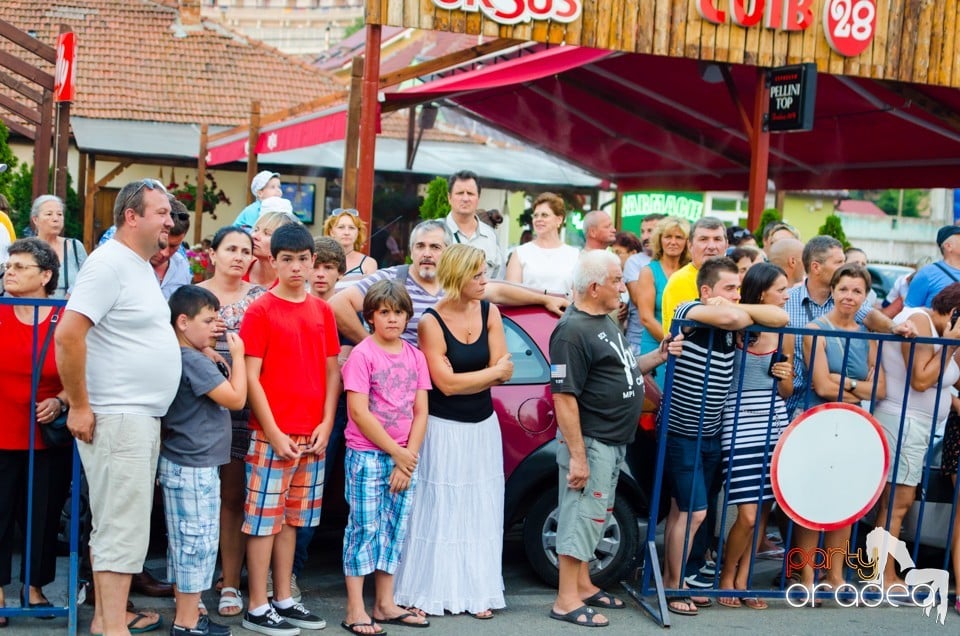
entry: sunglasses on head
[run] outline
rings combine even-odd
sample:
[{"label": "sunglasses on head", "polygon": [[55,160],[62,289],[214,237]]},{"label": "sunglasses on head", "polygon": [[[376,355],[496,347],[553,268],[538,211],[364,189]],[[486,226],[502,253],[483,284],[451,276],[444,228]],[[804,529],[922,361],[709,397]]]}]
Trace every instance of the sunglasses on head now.
[{"label": "sunglasses on head", "polygon": [[337,208],[331,211],[331,216],[338,216],[342,214],[348,214],[355,217],[359,217],[359,210],[352,208]]},{"label": "sunglasses on head", "polygon": [[746,229],[741,229],[733,231],[732,235],[735,240],[739,240],[747,237],[751,235],[750,231]]}]

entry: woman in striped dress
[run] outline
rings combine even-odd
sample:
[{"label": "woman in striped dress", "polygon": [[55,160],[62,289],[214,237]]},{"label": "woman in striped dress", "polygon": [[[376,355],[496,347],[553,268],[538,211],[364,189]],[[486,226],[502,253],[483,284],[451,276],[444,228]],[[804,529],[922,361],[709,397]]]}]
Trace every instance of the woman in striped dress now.
[{"label": "woman in striped dress", "polygon": [[[777,333],[743,333],[738,339],[738,351],[734,360],[733,384],[724,410],[721,442],[724,477],[729,483],[729,503],[738,505],[737,518],[728,535],[720,581],[723,589],[746,589],[753,551],[751,547],[755,526],[759,518],[762,534],[773,498],[770,476],[770,459],[780,434],[788,422],[784,401],[793,391],[793,371],[791,355],[794,349],[794,336],[784,334],[782,344]],[[741,285],[741,302],[748,304],[770,304],[784,308],[788,295],[788,281],[783,269],[768,263],[756,263],[747,272]],[[754,609],[762,609],[767,606],[761,598],[720,598],[720,604],[738,608],[742,603]]]}]

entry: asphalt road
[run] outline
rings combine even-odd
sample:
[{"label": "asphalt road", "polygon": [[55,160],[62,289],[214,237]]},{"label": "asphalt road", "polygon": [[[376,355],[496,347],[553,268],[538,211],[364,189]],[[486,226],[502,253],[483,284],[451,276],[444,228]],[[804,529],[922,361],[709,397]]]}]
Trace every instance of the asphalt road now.
[{"label": "asphalt road", "polygon": [[[770,609],[762,611],[714,607],[702,610],[698,617],[671,616],[672,626],[667,633],[628,598],[626,610],[607,612],[612,624],[598,633],[607,636],[666,633],[675,634],[729,634],[743,632],[784,635],[833,634],[875,636],[881,634],[952,634],[960,630],[960,617],[951,608],[942,627],[917,608],[841,608],[828,603],[822,608],[795,609],[781,601],[770,601]],[[391,635],[422,636],[512,635],[527,636],[534,634],[594,634],[592,630],[551,620],[547,616],[555,593],[537,579],[525,561],[522,544],[517,533],[510,533],[505,545],[504,572],[508,608],[498,612],[493,620],[481,621],[465,615],[433,618],[431,627],[426,632],[392,625],[388,630]],[[327,619],[328,627],[323,632],[346,633],[338,626],[344,615],[345,593],[339,563],[340,542],[336,534],[318,534],[312,549],[311,561],[300,581],[306,606]],[[41,636],[66,634],[67,619],[46,620],[14,618],[2,636]],[[136,606],[158,610],[165,623],[156,634],[167,634],[173,615],[173,600],[133,596]],[[63,574],[46,591],[53,602],[65,602],[66,559],[62,559]],[[80,608],[80,634],[86,634],[93,611],[88,605]],[[153,555],[147,565],[158,575],[164,572],[163,555]],[[253,634],[239,627],[240,619],[216,619],[234,625],[234,635]],[[19,582],[5,587],[6,599],[16,599]],[[206,605],[215,610],[217,597],[211,592],[204,596]],[[619,585],[613,592],[627,598]]]}]

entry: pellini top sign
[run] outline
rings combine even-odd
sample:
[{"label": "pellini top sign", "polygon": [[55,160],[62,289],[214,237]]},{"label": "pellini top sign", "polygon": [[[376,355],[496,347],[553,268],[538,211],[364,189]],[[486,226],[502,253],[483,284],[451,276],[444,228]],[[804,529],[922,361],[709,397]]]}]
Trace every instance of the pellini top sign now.
[{"label": "pellini top sign", "polygon": [[[691,0],[696,3],[698,12],[703,19],[714,24],[732,23],[745,28],[750,28],[762,25],[764,28],[787,31],[803,31],[810,27],[815,19],[816,0]],[[876,32],[877,0],[823,0],[821,17],[824,36],[832,49],[841,55],[848,57],[857,56],[866,50],[872,41]]]},{"label": "pellini top sign", "polygon": [[568,23],[579,19],[582,11],[582,0],[433,0],[434,4],[441,9],[460,10],[470,13],[482,12],[486,17],[500,24],[511,25],[534,20],[549,20],[562,23]]}]

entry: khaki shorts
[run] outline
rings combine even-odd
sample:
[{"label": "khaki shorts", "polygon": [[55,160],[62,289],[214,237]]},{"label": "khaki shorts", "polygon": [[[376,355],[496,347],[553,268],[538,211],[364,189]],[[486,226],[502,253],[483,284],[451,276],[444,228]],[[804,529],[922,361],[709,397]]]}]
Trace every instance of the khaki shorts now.
[{"label": "khaki shorts", "polygon": [[897,442],[900,435],[900,416],[875,411],[874,415],[883,427],[889,448],[890,460],[890,467],[887,474],[887,481],[892,482],[894,478],[894,471],[896,467],[896,483],[911,486],[915,486],[921,482],[926,455],[928,450],[932,423],[930,419],[923,420],[906,416],[903,428],[899,459],[897,455]]},{"label": "khaki shorts", "polygon": [[92,531],[90,539],[90,549],[94,571],[103,571],[134,574],[142,571],[149,544],[151,514],[160,442],[160,419],[150,416],[126,414],[95,414],[96,421],[92,443],[77,442],[78,450],[89,487],[89,497],[92,516]]},{"label": "khaki shorts", "polygon": [[557,462],[559,466],[559,503],[557,537],[557,553],[587,562],[593,559],[605,526],[613,510],[616,487],[626,451],[626,445],[609,445],[588,437],[583,438],[590,473],[586,486],[581,490],[573,490],[567,485],[570,457],[568,446],[561,441],[557,454]]}]

